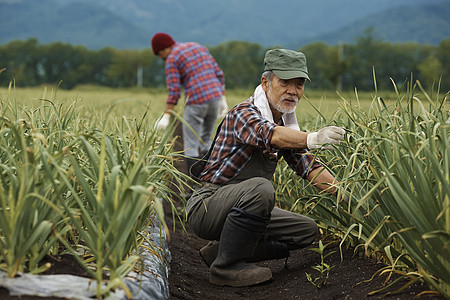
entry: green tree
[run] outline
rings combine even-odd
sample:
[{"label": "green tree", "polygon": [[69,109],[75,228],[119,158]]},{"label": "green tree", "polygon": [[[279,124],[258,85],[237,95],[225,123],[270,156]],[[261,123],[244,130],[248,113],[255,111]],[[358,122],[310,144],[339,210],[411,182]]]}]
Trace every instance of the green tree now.
[{"label": "green tree", "polygon": [[161,87],[165,86],[165,80],[164,61],[158,57],[154,55],[152,49],[146,49],[141,51],[141,61],[143,68],[143,86],[156,87]]},{"label": "green tree", "polygon": [[440,44],[437,49],[437,57],[439,60],[441,64],[442,68],[442,75],[441,90],[442,92],[446,92],[450,90],[450,37],[449,39],[443,40]]},{"label": "green tree", "polygon": [[425,88],[429,88],[433,87],[433,85],[438,83],[442,74],[442,65],[438,58],[434,55],[433,54],[429,56],[425,60],[418,65],[418,68],[423,79],[422,83]]},{"label": "green tree", "polygon": [[98,50],[100,51],[91,51],[86,59],[85,63],[80,67],[85,74],[84,70],[90,70],[90,75],[86,77],[86,81],[83,83],[111,86],[108,78],[107,73],[112,62],[113,57],[114,53],[114,49],[109,47]]},{"label": "green tree", "polygon": [[342,79],[343,75],[347,68],[347,64],[343,57],[343,53],[344,45],[340,45],[336,46],[330,47],[325,51],[325,60],[321,61],[320,65],[327,79],[331,82],[333,87],[337,90],[342,90]]},{"label": "green tree", "polygon": [[431,46],[414,43],[392,44],[383,42],[378,44],[378,58],[374,65],[377,78],[377,86],[381,89],[390,89],[392,86],[391,78],[399,86],[401,86],[411,78],[411,73],[416,78],[420,79],[421,75],[417,66],[433,52],[433,47]]},{"label": "green tree", "polygon": [[392,44],[376,39],[372,29],[368,28],[363,36],[357,39],[357,44],[346,46],[346,62],[348,67],[344,77],[344,84],[348,90],[356,87],[360,90],[373,90],[375,86],[373,74],[373,70],[375,70],[376,80],[376,85],[378,89],[390,89],[392,85],[391,78],[398,86],[402,86],[413,74],[415,78],[422,80],[418,65],[434,52],[434,47],[429,45],[422,45],[415,43]]},{"label": "green tree", "polygon": [[344,77],[344,83],[346,87],[351,89],[355,87],[361,90],[368,90],[373,89],[374,85],[372,71],[377,64],[379,55],[381,41],[375,37],[373,28],[367,28],[364,35],[358,38],[355,45],[346,46],[346,58],[348,62],[348,70]]},{"label": "green tree", "polygon": [[148,69],[152,62],[152,60],[156,58],[152,55],[151,56],[150,50],[115,50],[112,58],[112,62],[107,72],[107,77],[110,82],[112,86],[129,87],[136,86],[138,81],[138,73],[141,68],[141,70]]},{"label": "green tree", "polygon": [[236,41],[233,41],[221,44],[209,50],[225,74],[226,86],[228,88],[253,88],[260,83],[260,76],[264,70],[263,59],[266,50],[256,43],[252,43]]},{"label": "green tree", "polygon": [[0,48],[0,63],[1,61],[0,69],[7,68],[2,74],[0,78],[0,82],[4,85],[9,83],[10,81],[15,80],[22,86],[36,85],[40,83],[38,71],[36,67],[40,56],[40,48],[37,39],[29,39],[25,41],[13,41]]},{"label": "green tree", "polygon": [[153,56],[153,57],[149,59],[149,66],[147,67],[146,74],[144,82],[145,82],[145,86],[156,87],[165,87],[165,74],[164,61],[160,59],[157,57]]},{"label": "green tree", "polygon": [[[117,50],[109,47],[99,50],[89,50],[84,47],[60,43],[40,45],[35,38],[24,41],[13,41],[5,45],[0,45],[0,69],[7,69],[0,74],[0,84],[5,85],[14,79],[22,86],[30,86],[42,84],[57,84],[62,81],[62,88],[72,88],[79,84],[105,85],[115,87],[129,87],[139,85],[151,87],[165,87],[164,62],[152,53],[151,49],[139,50]],[[340,46],[331,46],[318,42],[307,45],[299,49],[307,56],[309,73],[312,80],[307,87],[313,89],[340,89],[340,79],[344,89],[374,90],[373,71],[375,69],[378,89],[391,88],[391,79],[400,87],[413,75],[427,87],[442,74],[441,91],[448,91],[450,87],[450,39],[442,41],[439,47],[414,43],[392,44],[377,39],[372,28],[367,28],[364,34],[356,40],[356,44],[348,44]],[[238,41],[230,41],[209,49],[224,72],[227,88],[254,88],[260,81],[260,75],[263,70],[263,60],[266,49],[257,44]]]},{"label": "green tree", "polygon": [[322,42],[317,42],[306,45],[299,50],[304,53],[307,59],[308,72],[311,80],[312,81],[307,83],[307,88],[316,89],[330,89],[334,88],[333,84],[330,80],[325,69],[324,68],[327,64],[327,54],[329,49],[328,45]]},{"label": "green tree", "polygon": [[45,45],[42,47],[40,63],[42,76],[44,83],[55,84],[59,84],[61,81],[61,87],[70,89],[83,82],[85,77],[89,77],[92,72],[93,72],[91,66],[85,65],[80,70],[80,67],[86,62],[90,52],[83,46],[77,46],[75,47],[69,44],[61,43],[58,42]]}]

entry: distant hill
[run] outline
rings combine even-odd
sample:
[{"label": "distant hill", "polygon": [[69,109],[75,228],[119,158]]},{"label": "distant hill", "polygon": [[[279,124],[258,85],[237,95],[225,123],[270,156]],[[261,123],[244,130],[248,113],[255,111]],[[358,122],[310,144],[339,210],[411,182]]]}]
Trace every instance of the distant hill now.
[{"label": "distant hill", "polygon": [[91,49],[97,49],[109,46],[121,49],[128,48],[138,49],[149,47],[151,37],[154,33],[162,31],[170,33],[177,41],[197,41],[209,46],[213,46],[227,41],[238,40],[257,43],[263,46],[280,46],[298,48],[314,41],[321,41],[330,44],[335,44],[339,42],[353,43],[357,37],[361,36],[367,27],[373,27],[377,37],[388,42],[403,42],[410,41],[435,45],[444,39],[450,37],[450,0],[343,0],[339,1],[331,0],[310,1],[302,0],[228,0],[224,1],[206,0],[100,0],[94,1],[80,0],[0,0],[0,45],[18,39],[37,38],[42,44],[57,41],[86,46]]},{"label": "distant hill", "polygon": [[335,30],[319,37],[319,39],[325,41],[330,44],[336,44],[340,42],[352,43],[356,37],[361,36],[366,28],[370,27],[374,28],[375,34],[383,40],[393,42],[418,42],[424,44],[428,44],[437,45],[442,40],[450,37],[450,2],[441,2],[412,6],[403,5],[393,9],[374,14],[362,19],[356,21],[351,24]]},{"label": "distant hill", "polygon": [[8,1],[0,0],[0,43],[4,44],[12,40],[19,39],[36,38],[42,43],[58,41],[85,46],[94,49],[110,46],[120,48],[141,48],[148,39],[148,32],[131,23],[119,15],[102,6],[82,1],[31,0],[17,1],[12,0]]}]

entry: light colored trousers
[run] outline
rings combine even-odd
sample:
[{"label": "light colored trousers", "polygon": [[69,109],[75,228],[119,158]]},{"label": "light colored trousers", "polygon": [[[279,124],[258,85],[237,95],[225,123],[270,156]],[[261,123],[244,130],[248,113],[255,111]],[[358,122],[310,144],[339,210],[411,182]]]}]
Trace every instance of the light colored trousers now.
[{"label": "light colored trousers", "polygon": [[[185,155],[191,157],[199,157],[201,153],[206,153],[210,146],[211,140],[211,136],[216,124],[220,106],[220,98],[203,104],[185,105],[183,118],[189,126],[183,123],[182,127],[183,131],[183,136]],[[200,141],[196,134],[197,134],[201,139]]]}]

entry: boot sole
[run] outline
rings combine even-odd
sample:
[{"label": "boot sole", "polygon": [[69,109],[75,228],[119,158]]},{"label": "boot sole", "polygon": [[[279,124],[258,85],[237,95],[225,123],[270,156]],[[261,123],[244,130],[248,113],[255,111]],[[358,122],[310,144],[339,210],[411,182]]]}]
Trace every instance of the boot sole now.
[{"label": "boot sole", "polygon": [[209,267],[210,267],[214,260],[217,256],[218,250],[218,243],[216,246],[213,242],[209,242],[208,244],[199,250],[199,253],[204,263]]},{"label": "boot sole", "polygon": [[264,274],[258,277],[254,277],[250,280],[238,280],[234,281],[226,280],[210,275],[210,283],[216,285],[221,286],[242,287],[251,286],[259,284],[273,280],[272,279],[272,275],[270,271],[270,274]]}]

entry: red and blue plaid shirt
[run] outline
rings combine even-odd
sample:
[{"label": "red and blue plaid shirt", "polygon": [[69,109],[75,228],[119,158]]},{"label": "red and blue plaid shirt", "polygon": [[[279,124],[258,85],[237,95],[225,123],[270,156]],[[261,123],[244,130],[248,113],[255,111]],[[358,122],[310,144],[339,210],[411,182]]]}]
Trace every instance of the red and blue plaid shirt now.
[{"label": "red and blue plaid shirt", "polygon": [[245,166],[250,160],[254,148],[257,147],[268,150],[268,155],[277,159],[283,157],[290,167],[301,177],[305,178],[311,170],[321,166],[317,158],[311,154],[307,154],[308,149],[295,150],[289,149],[278,149],[273,147],[270,142],[272,137],[274,128],[278,125],[262,117],[260,110],[255,106],[253,96],[246,101],[232,108],[226,116],[222,124],[213,146],[209,160],[199,178],[203,181],[218,184],[226,182],[241,172]]},{"label": "red and blue plaid shirt", "polygon": [[224,93],[225,80],[223,72],[209,52],[207,48],[197,43],[193,42],[182,43],[176,42],[165,62],[166,83],[169,93],[167,103],[176,105],[181,93],[181,85],[185,90],[185,95],[188,101],[187,104],[199,104],[208,102],[214,99],[220,98]]}]

